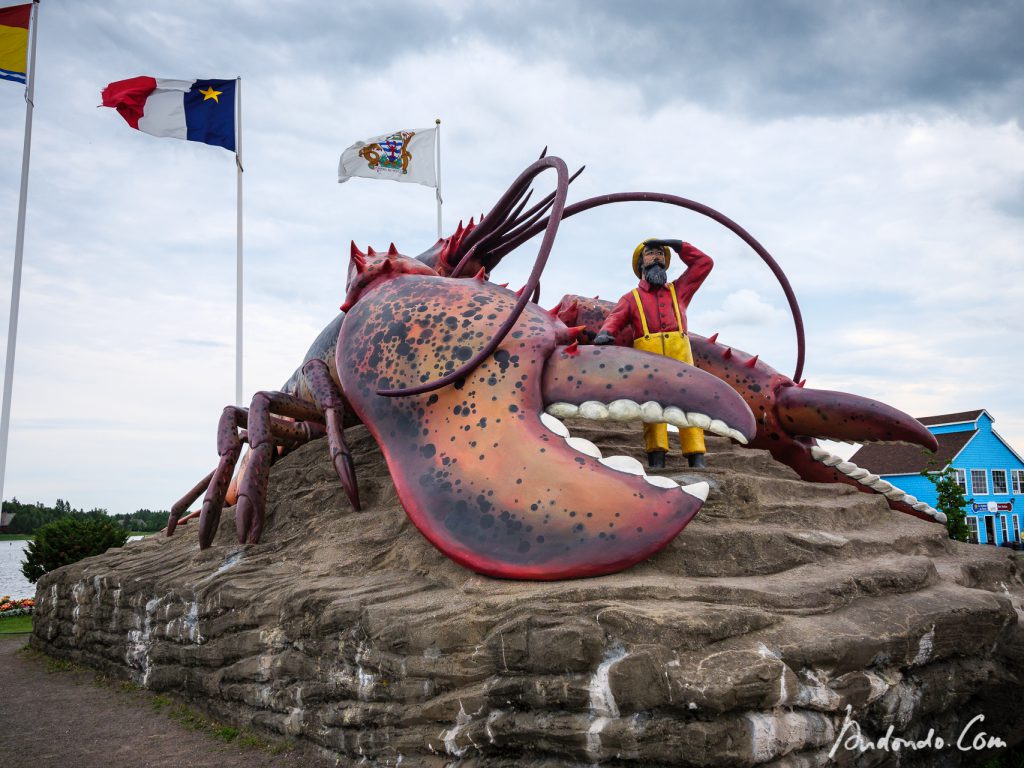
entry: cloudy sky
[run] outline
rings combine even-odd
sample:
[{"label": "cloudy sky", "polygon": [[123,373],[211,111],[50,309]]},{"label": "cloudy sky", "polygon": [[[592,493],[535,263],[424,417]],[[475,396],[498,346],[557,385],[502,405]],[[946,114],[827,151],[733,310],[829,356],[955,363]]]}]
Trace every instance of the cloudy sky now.
[{"label": "cloudy sky", "polygon": [[[546,144],[572,168],[587,165],[569,199],[616,191],[664,191],[702,201],[744,225],[776,257],[794,285],[808,331],[807,384],[874,397],[919,416],[986,407],[1003,435],[1023,453],[1024,211],[1024,5],[1018,2],[527,2],[162,2],[44,0],[41,14],[29,208],[5,497],[127,512],[140,508],[165,509],[216,463],[215,428],[221,408],[234,398],[235,158],[223,149],[133,132],[112,109],[96,109],[104,84],[133,76],[242,78],[245,175],[245,395],[281,386],[342,300],[349,240],[418,254],[437,238],[434,192],[426,187],[358,179],[337,185],[338,155],[353,141],[398,128],[428,127],[441,117],[445,231],[488,208]],[[690,307],[690,325],[792,374],[796,356],[793,326],[779,286],[754,253],[731,233],[691,213],[664,206],[629,204],[581,214],[562,225],[543,284],[545,307],[567,292],[616,298],[634,284],[627,256],[645,236],[681,237],[715,257],[715,270]],[[24,116],[23,87],[0,82],[0,245],[0,318],[8,315]],[[505,259],[494,279],[524,283],[536,249],[535,241]]]}]

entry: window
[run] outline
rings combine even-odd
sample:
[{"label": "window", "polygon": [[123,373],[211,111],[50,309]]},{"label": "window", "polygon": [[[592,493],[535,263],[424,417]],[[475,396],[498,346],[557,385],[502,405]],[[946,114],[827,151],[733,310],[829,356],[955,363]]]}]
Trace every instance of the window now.
[{"label": "window", "polygon": [[1011,515],[1011,519],[1012,529],[1013,536],[1012,541],[1016,542],[1020,542],[1020,537],[1019,520],[1017,515]]},{"label": "window", "polygon": [[978,528],[978,522],[976,517],[968,515],[966,519],[969,531],[969,543],[979,543]]},{"label": "window", "polygon": [[[955,480],[957,484],[966,495],[968,493],[965,470],[959,469],[954,469]],[[1024,478],[1022,478],[1022,483],[1024,483]]]},{"label": "window", "polygon": [[1024,494],[1024,470],[1012,470],[1011,473],[1012,489],[1014,494]]},{"label": "window", "polygon": [[983,470],[971,469],[971,482],[973,494],[984,495],[988,494],[987,471],[982,469]]},{"label": "window", "polygon": [[1007,483],[1007,477],[1006,470],[1000,470],[992,469],[992,476],[993,494],[1008,494]]},{"label": "window", "polygon": [[1002,543],[1006,544],[1005,543],[1009,541],[1007,525],[1007,517],[1004,515],[1000,516],[1002,539]]}]

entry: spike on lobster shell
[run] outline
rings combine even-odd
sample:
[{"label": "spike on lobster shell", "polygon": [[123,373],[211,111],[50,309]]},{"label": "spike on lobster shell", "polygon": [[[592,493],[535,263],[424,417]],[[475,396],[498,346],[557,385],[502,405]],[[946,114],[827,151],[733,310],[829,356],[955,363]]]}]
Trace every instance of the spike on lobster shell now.
[{"label": "spike on lobster shell", "polygon": [[507,283],[498,284],[498,287],[503,288],[507,288],[509,284],[509,283],[505,282]]},{"label": "spike on lobster shell", "polygon": [[546,311],[550,316],[556,319],[558,319],[559,310],[559,306],[556,306],[551,309]]},{"label": "spike on lobster shell", "polygon": [[755,355],[745,363],[746,367],[750,368],[754,368],[758,360],[759,355]]},{"label": "spike on lobster shell", "polygon": [[373,247],[368,245],[367,250],[367,255],[370,256],[374,256],[378,253],[372,248]]},{"label": "spike on lobster shell", "polygon": [[587,327],[586,325],[576,326],[568,328],[570,333],[574,338],[578,338],[582,333],[586,331]]},{"label": "spike on lobster shell", "polygon": [[575,356],[579,355],[579,348],[578,341],[574,341],[565,348],[566,354],[570,356]]},{"label": "spike on lobster shell", "polygon": [[526,289],[526,284],[519,289],[515,292],[516,297],[521,297]]},{"label": "spike on lobster shell", "polygon": [[804,388],[805,382],[806,384],[806,379],[802,379],[797,385],[797,387],[802,388]]},{"label": "spike on lobster shell", "polygon": [[486,281],[486,271],[484,267],[481,267],[474,277],[475,280],[482,282]]},{"label": "spike on lobster shell", "polygon": [[474,228],[476,225],[474,219],[474,217],[471,217],[467,226],[467,230],[470,229]]},{"label": "spike on lobster shell", "polygon": [[716,343],[719,333],[716,331],[713,335],[708,338],[708,342],[713,344]]},{"label": "spike on lobster shell", "polygon": [[731,348],[726,348],[722,354],[723,358],[729,360],[727,359],[731,359],[733,353]]},{"label": "spike on lobster shell", "polygon": [[399,251],[393,242],[389,243],[389,248],[386,255],[390,258],[392,258],[399,255]]},{"label": "spike on lobster shell", "polygon": [[384,260],[380,265],[380,269],[382,273],[390,272],[394,269],[393,262],[389,260]]},{"label": "spike on lobster shell", "polygon": [[357,273],[360,273],[364,271],[366,266],[364,255],[359,250],[353,240],[351,244],[350,258],[351,262],[355,265]]}]

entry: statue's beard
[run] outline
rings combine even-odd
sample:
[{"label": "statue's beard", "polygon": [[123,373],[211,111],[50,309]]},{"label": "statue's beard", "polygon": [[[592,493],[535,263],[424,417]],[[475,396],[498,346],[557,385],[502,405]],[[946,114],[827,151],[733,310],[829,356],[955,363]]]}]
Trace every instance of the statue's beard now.
[{"label": "statue's beard", "polygon": [[662,265],[655,263],[644,268],[644,279],[653,287],[663,287],[667,282],[667,271]]}]

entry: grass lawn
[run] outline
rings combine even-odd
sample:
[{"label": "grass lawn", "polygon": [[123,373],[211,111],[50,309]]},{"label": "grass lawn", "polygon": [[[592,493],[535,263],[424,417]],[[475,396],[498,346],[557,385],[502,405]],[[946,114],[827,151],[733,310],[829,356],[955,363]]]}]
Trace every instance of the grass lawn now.
[{"label": "grass lawn", "polygon": [[29,633],[32,629],[32,615],[17,615],[19,616],[0,617],[0,635],[22,633]]}]

